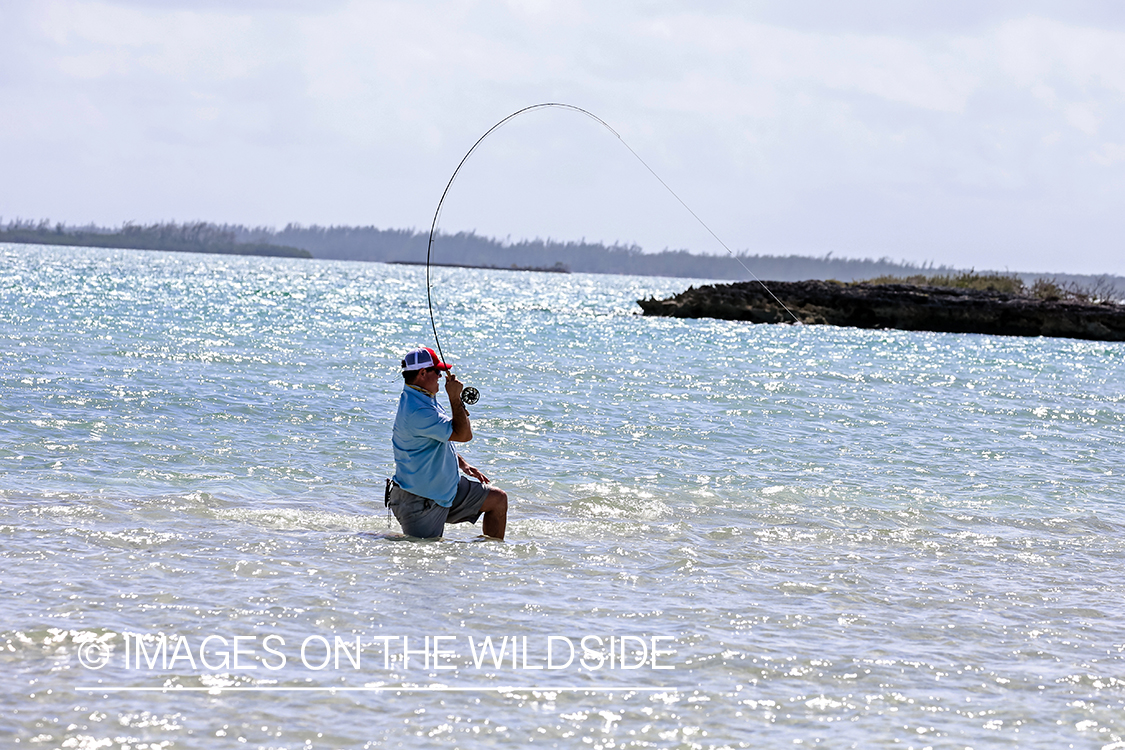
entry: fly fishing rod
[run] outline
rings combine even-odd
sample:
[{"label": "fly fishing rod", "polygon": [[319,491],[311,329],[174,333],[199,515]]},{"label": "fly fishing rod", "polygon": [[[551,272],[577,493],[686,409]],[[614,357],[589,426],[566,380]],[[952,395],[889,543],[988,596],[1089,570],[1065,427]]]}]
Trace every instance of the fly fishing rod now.
[{"label": "fly fishing rod", "polygon": [[[556,102],[546,102],[528,106],[514,112],[500,120],[479,137],[458,164],[441,195],[434,216],[429,235],[426,260],[426,284],[427,300],[436,347],[441,361],[445,361],[437,329],[432,298],[431,267],[432,252],[443,204],[461,169],[481,144],[494,132],[514,118],[535,110],[554,108],[574,111],[594,120],[616,137],[622,144],[728,253],[799,325],[800,319],[780,301],[766,285],[695,212],[628,144],[609,124],[589,111],[574,105]],[[466,405],[476,404],[481,394],[475,387],[465,387],[460,397]]]}]

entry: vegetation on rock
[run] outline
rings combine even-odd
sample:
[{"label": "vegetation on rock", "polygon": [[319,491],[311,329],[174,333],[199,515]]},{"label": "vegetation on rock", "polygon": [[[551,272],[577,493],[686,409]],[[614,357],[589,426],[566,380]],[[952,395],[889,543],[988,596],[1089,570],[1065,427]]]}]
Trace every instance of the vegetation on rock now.
[{"label": "vegetation on rock", "polygon": [[1097,277],[1091,284],[1082,285],[1072,281],[1067,282],[1047,277],[1039,277],[1029,284],[1015,274],[981,273],[971,270],[952,274],[898,276],[886,275],[854,283],[875,284],[896,284],[994,292],[1048,301],[1071,301],[1089,303],[1118,302],[1121,293],[1115,288],[1108,276]]}]

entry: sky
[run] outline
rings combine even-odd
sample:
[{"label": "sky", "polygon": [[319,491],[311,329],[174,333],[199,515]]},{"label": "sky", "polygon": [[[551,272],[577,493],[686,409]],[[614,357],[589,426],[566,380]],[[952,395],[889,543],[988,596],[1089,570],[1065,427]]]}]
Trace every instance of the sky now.
[{"label": "sky", "polygon": [[[578,0],[356,2],[267,0],[2,0],[0,15],[0,220],[45,218],[70,224],[201,220],[280,228],[291,223],[428,230],[449,177],[475,141],[502,118],[533,103],[564,102],[592,111],[620,136],[574,111],[541,108],[515,118],[487,138],[464,165],[444,202],[438,228],[512,239],[582,240],[709,253],[737,252],[892,259],[983,270],[1125,274],[1125,54],[1124,3],[953,0],[613,2]],[[716,240],[628,150],[635,152],[722,241]]]}]

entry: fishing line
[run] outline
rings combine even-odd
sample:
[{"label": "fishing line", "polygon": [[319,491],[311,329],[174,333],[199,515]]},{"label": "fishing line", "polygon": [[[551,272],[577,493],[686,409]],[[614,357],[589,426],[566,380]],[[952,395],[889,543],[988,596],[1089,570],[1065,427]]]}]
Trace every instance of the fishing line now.
[{"label": "fishing line", "polygon": [[[592,113],[578,106],[556,102],[547,102],[528,106],[508,115],[487,130],[473,145],[458,164],[446,186],[437,205],[428,240],[426,263],[426,278],[427,300],[435,342],[441,362],[445,360],[437,330],[432,300],[431,269],[431,256],[438,223],[444,201],[463,166],[485,139],[511,120],[530,111],[548,108],[557,108],[577,112],[594,120],[615,136],[621,143],[728,253],[799,325],[800,320],[766,285],[703,220],[608,123]],[[465,402],[471,404],[479,400],[479,392],[473,388],[465,387],[462,398]]]}]

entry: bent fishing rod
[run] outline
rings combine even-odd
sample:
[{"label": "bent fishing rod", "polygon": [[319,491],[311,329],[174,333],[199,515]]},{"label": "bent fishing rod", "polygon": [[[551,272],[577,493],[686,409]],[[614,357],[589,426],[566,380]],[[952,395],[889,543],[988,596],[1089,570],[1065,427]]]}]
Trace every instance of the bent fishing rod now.
[{"label": "bent fishing rod", "polygon": [[[428,240],[426,262],[426,283],[427,301],[435,343],[441,361],[445,361],[437,329],[432,298],[431,267],[432,251],[443,204],[461,169],[481,144],[494,132],[515,118],[532,111],[551,108],[574,111],[592,119],[608,130],[691,215],[766,292],[800,325],[800,319],[780,301],[766,285],[703,220],[608,123],[589,111],[574,105],[557,102],[546,102],[528,106],[514,112],[500,120],[479,137],[458,164],[441,195],[432,222]],[[476,388],[465,386],[462,391],[461,400],[468,405],[476,404],[480,396]]]}]

